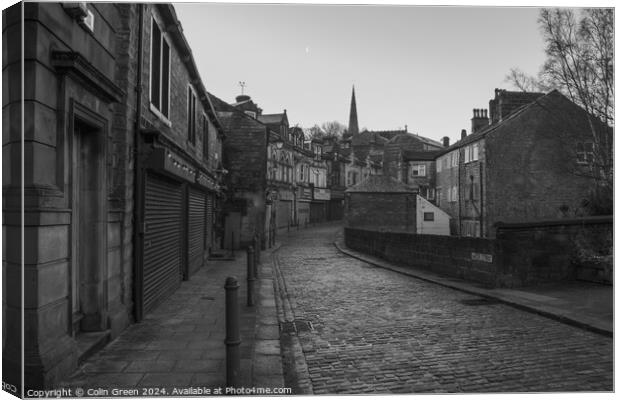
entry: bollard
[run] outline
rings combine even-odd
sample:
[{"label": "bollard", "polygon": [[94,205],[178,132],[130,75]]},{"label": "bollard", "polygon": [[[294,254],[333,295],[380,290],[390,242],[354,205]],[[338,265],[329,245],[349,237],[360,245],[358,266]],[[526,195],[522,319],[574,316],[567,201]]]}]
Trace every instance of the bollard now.
[{"label": "bollard", "polygon": [[247,251],[247,273],[246,271],[247,277],[247,306],[254,306],[255,302],[254,287],[255,278],[256,278],[254,262],[254,250],[252,246],[248,246]]},{"label": "bollard", "polygon": [[234,231],[231,230],[231,257],[233,258],[235,257],[234,246]]},{"label": "bollard", "polygon": [[[260,254],[259,239],[258,235],[255,235],[254,238],[254,248],[256,249],[254,253],[255,258],[254,261],[254,266],[256,272],[256,266],[257,267],[260,263]],[[257,275],[255,272],[255,276],[257,276]]]},{"label": "bollard", "polygon": [[239,308],[237,295],[239,286],[236,277],[228,277],[225,284],[226,298],[226,337],[225,341],[226,347],[226,387],[238,387],[240,383],[240,342],[241,344],[239,329]]}]

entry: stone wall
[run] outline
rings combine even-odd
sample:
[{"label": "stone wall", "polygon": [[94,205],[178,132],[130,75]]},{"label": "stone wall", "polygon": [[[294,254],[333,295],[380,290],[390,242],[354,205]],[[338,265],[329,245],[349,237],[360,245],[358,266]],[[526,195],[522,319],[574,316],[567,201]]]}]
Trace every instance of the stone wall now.
[{"label": "stone wall", "polygon": [[581,279],[611,284],[613,280],[613,266],[611,258],[613,247],[613,217],[607,216],[525,223],[497,224],[496,238],[501,252],[501,259],[498,265],[498,286],[518,286],[535,284],[539,282],[572,279]]},{"label": "stone wall", "polygon": [[488,239],[480,238],[428,235],[420,235],[412,233],[380,232],[361,229],[345,228],[345,242],[347,247],[402,265],[425,269],[442,274],[481,283],[489,287],[495,286],[497,250],[495,241]]},{"label": "stone wall", "polygon": [[351,248],[399,264],[428,270],[442,274],[485,284],[490,287],[515,287],[535,285],[546,282],[579,279],[611,284],[613,280],[612,254],[613,250],[613,216],[497,225],[497,239],[427,235],[402,232],[385,232],[355,228],[345,228],[345,244]]},{"label": "stone wall", "polygon": [[416,226],[415,195],[408,193],[386,193],[355,192],[351,193],[347,193],[345,201],[345,218],[346,226],[355,228],[395,231],[415,232]]}]

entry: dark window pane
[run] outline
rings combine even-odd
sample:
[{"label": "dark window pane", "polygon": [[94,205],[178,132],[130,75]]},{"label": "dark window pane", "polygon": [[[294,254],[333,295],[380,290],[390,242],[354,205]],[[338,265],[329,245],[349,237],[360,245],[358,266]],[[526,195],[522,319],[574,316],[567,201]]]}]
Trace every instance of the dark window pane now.
[{"label": "dark window pane", "polygon": [[432,212],[424,212],[424,221],[434,221],[434,213]]},{"label": "dark window pane", "polygon": [[155,21],[153,19],[152,24],[151,51],[151,103],[160,110],[160,80],[161,56],[160,49],[161,33]]},{"label": "dark window pane", "polygon": [[162,39],[163,44],[162,67],[162,90],[161,88],[162,104],[161,111],[167,118],[169,115],[169,68],[170,50],[168,45],[166,41]]}]

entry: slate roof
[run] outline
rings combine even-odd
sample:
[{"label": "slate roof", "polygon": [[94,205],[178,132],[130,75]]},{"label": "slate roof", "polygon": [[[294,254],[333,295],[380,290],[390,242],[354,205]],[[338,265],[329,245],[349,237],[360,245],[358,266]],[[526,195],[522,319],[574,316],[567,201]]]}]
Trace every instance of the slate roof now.
[{"label": "slate roof", "polygon": [[281,113],[277,114],[262,114],[256,117],[261,122],[265,124],[271,125],[280,124],[285,115],[284,113]]},{"label": "slate roof", "polygon": [[381,145],[383,145],[389,141],[386,138],[380,135],[379,133],[366,130],[356,135],[354,135],[351,139],[352,146],[367,145],[371,143],[375,143]]},{"label": "slate roof", "polygon": [[437,141],[421,136],[411,133],[407,132],[403,132],[396,135],[389,140],[389,144],[396,144],[403,143],[415,140],[423,142],[423,143],[442,148],[443,144]]},{"label": "slate roof", "polygon": [[265,129],[265,125],[231,105],[220,99],[216,96],[210,93],[207,93],[217,113],[218,118],[225,129],[229,131],[244,129],[249,129],[253,130],[258,129]]},{"label": "slate roof", "polygon": [[348,193],[415,193],[411,188],[391,177],[386,175],[370,175],[367,179],[345,190]]},{"label": "slate roof", "polygon": [[433,161],[437,156],[440,152],[440,150],[434,151],[423,151],[405,150],[403,153],[403,161]]},{"label": "slate roof", "polygon": [[[501,133],[504,128],[514,122],[519,122],[519,118],[526,112],[536,106],[544,108],[549,108],[553,103],[561,107],[561,113],[573,113],[578,109],[585,113],[583,109],[568,99],[557,90],[553,90],[545,95],[540,97],[533,101],[516,109],[501,121],[495,124],[490,125],[479,131],[469,135],[462,139],[436,153],[436,157],[442,155],[477,141],[489,134],[497,131]],[[567,107],[572,104],[571,110]]]}]

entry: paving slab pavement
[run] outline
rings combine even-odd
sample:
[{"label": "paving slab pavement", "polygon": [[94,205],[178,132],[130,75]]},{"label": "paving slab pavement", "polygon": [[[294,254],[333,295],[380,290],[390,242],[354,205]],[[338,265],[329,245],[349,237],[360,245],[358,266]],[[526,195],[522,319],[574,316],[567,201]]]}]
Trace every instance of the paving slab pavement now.
[{"label": "paving slab pavement", "polygon": [[380,267],[472,294],[499,300],[504,303],[576,326],[608,336],[613,338],[613,286],[594,283],[577,281],[557,282],[531,287],[512,289],[501,288],[489,289],[468,281],[456,278],[444,276],[418,268],[400,266],[370,255],[348,248],[344,243],[344,239],[340,233],[334,243],[337,249],[347,255]]},{"label": "paving slab pavement", "polygon": [[225,313],[225,281],[228,276],[235,276],[239,282],[238,299],[240,310],[241,361],[240,365],[241,387],[282,388],[284,384],[279,340],[280,335],[274,298],[273,269],[271,265],[271,254],[278,246],[261,253],[261,263],[255,283],[256,303],[253,307],[246,306],[246,257],[244,251],[237,251],[235,261],[209,261],[187,281],[182,282],[177,291],[139,322],[130,326],[117,338],[85,361],[71,377],[58,386],[66,388],[101,389],[96,396],[110,395],[112,389],[121,388],[138,389],[140,395],[175,395],[173,389],[182,390],[190,387],[211,388],[225,388],[226,380]]}]

